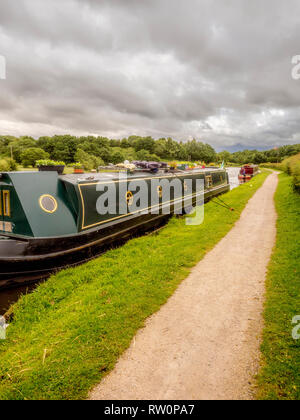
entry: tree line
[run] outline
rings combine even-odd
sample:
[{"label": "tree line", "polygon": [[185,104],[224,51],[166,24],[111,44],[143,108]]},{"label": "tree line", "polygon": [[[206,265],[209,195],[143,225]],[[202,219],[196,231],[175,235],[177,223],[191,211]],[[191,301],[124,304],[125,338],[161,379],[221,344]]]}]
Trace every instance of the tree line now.
[{"label": "tree line", "polygon": [[91,136],[79,137],[68,135],[56,135],[52,137],[43,136],[38,139],[26,136],[19,137],[7,136],[0,136],[0,157],[5,159],[9,158],[25,167],[34,166],[36,161],[42,159],[49,159],[59,161],[63,161],[68,165],[79,161],[90,168],[110,163],[115,164],[128,160],[169,161],[175,160],[184,161],[199,161],[209,164],[213,162],[217,163],[222,162],[235,164],[275,162],[281,162],[286,158],[300,152],[300,145],[285,146],[267,151],[248,150],[232,153],[225,151],[218,153],[208,144],[194,139],[186,142],[178,142],[170,138],[161,138],[157,140],[150,137],[131,136],[120,140]]}]

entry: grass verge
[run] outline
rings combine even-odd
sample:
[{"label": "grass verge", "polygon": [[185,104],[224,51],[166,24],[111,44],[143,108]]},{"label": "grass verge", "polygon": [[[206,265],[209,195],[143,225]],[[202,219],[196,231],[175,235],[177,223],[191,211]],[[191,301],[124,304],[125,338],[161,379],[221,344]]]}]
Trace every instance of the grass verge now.
[{"label": "grass verge", "polygon": [[262,348],[263,358],[263,366],[258,377],[258,399],[281,399],[300,400],[300,340],[296,341],[292,337],[292,329],[297,325],[292,325],[293,316],[300,315],[300,299],[299,294],[300,280],[300,261],[299,257],[300,243],[300,195],[294,192],[291,177],[282,173],[279,177],[279,186],[275,196],[276,207],[278,212],[277,233],[277,240],[270,264],[267,282],[267,291],[265,311],[265,325]]},{"label": "grass verge", "polygon": [[286,159],[281,163],[275,164],[276,163],[271,164],[271,163],[261,165],[265,168],[269,168],[282,171],[292,176],[292,180],[293,186],[295,190],[296,191],[300,193],[300,154],[298,154],[290,157]]},{"label": "grass verge", "polygon": [[83,266],[63,271],[54,276],[30,295],[22,297],[14,308],[14,319],[8,330],[8,339],[0,343],[0,399],[84,399],[90,388],[101,380],[114,366],[119,357],[129,345],[137,330],[143,326],[145,319],[158,310],[172,294],[180,282],[188,275],[191,268],[228,233],[238,219],[248,201],[268,176],[268,172],[264,172],[253,179],[251,183],[245,184],[222,197],[236,212],[232,212],[210,201],[205,207],[205,222],[199,226],[186,226],[184,218],[173,218],[167,226],[158,233],[132,240],[122,247],[111,251]]}]

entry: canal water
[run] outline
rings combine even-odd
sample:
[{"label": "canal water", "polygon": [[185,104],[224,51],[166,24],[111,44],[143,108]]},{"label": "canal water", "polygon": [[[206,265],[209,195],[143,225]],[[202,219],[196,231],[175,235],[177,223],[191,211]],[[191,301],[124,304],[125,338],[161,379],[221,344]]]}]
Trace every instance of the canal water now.
[{"label": "canal water", "polygon": [[[0,291],[0,316],[6,313],[10,306],[18,300],[20,296],[32,292],[38,285],[28,285],[8,290]],[[229,177],[231,189],[233,189],[239,186],[238,175],[241,168],[228,168]]]},{"label": "canal water", "polygon": [[239,173],[241,169],[242,168],[231,167],[233,168],[228,168],[227,171],[229,175],[229,179],[231,190],[239,186],[240,184],[238,177]]}]

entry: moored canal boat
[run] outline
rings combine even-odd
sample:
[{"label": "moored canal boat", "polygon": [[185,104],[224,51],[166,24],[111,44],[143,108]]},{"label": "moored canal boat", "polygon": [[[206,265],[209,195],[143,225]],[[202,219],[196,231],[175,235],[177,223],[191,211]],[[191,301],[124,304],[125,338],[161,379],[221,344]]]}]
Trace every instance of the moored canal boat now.
[{"label": "moored canal boat", "polygon": [[[183,197],[187,197],[191,205],[195,204],[198,196],[203,192],[205,201],[230,190],[228,175],[225,170],[168,171],[166,168],[153,173],[145,171],[115,173],[111,172],[79,175],[59,175],[54,172],[20,172],[0,173],[0,288],[11,287],[18,284],[47,277],[51,272],[89,260],[100,254],[103,249],[118,240],[124,240],[130,236],[158,226],[172,214]],[[150,207],[145,208],[137,207],[135,200],[142,182],[149,186],[149,192],[154,184],[157,202],[153,205],[149,194]],[[182,188],[179,192],[170,188],[169,198],[164,202],[164,182],[177,180]],[[113,195],[118,199],[108,211],[103,208]],[[202,180],[204,191],[198,191],[197,182]],[[170,213],[165,213],[164,208],[169,205]]]},{"label": "moored canal boat", "polygon": [[241,182],[246,182],[250,180],[259,173],[259,166],[257,165],[244,165],[241,169],[238,177]]}]

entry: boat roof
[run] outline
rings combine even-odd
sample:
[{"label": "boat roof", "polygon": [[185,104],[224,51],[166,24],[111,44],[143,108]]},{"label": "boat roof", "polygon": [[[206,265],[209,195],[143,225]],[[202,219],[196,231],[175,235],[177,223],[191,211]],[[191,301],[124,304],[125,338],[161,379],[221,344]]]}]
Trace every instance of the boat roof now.
[{"label": "boat roof", "polygon": [[59,177],[62,181],[71,183],[75,185],[83,183],[96,182],[114,180],[119,180],[123,176],[129,179],[156,177],[160,177],[167,174],[176,176],[184,174],[188,176],[197,173],[201,173],[223,171],[224,173],[224,169],[220,168],[202,168],[200,169],[189,170],[183,171],[171,172],[167,173],[163,171],[160,171],[156,173],[153,173],[145,171],[135,171],[132,173],[124,171],[117,171],[95,173],[75,174],[60,175]]}]

